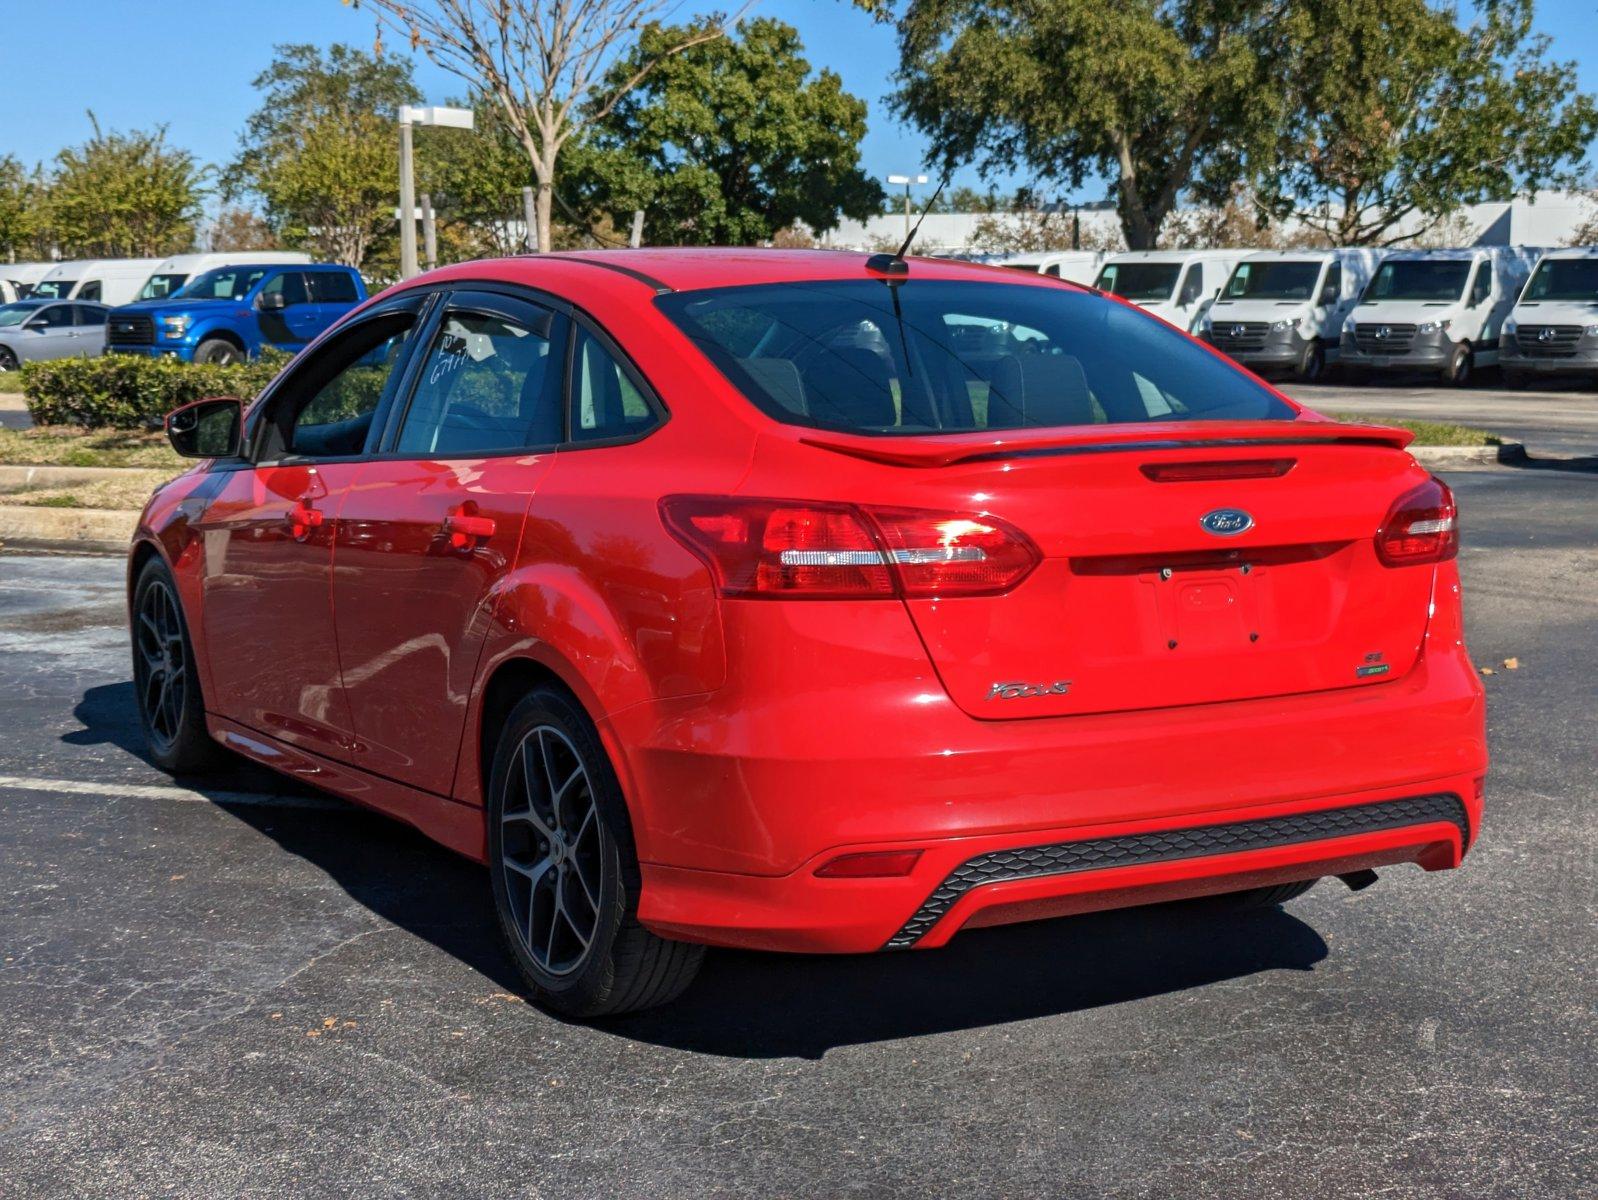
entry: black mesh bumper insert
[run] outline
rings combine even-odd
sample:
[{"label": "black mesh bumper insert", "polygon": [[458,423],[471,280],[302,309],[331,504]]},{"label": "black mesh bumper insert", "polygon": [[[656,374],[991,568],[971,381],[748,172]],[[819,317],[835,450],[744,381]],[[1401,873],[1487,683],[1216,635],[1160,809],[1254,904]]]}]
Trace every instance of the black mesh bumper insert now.
[{"label": "black mesh bumper insert", "polygon": [[954,870],[885,946],[889,949],[910,947],[935,925],[968,890],[991,883],[1247,851],[1438,822],[1452,823],[1459,829],[1462,846],[1469,843],[1468,819],[1461,799],[1452,793],[1440,793],[1254,820],[1002,850],[974,857]]}]

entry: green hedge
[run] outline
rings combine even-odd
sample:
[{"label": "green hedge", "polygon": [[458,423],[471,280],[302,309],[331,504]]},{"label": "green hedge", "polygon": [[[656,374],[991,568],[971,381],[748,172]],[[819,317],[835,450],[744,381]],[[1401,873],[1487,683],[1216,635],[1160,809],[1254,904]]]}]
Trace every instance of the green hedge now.
[{"label": "green hedge", "polygon": [[92,428],[136,429],[160,427],[166,413],[190,401],[211,396],[235,396],[250,400],[274,377],[291,356],[271,350],[256,360],[236,365],[191,364],[172,358],[155,358],[126,354],[25,363],[20,370],[26,406],[35,425],[68,425]]}]

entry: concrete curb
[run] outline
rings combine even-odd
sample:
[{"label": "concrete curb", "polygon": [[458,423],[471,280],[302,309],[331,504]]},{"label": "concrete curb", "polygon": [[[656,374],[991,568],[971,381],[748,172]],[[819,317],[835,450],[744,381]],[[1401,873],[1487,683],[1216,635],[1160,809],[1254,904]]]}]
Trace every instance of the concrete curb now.
[{"label": "concrete curb", "polygon": [[1455,467],[1465,465],[1489,465],[1501,463],[1517,463],[1525,461],[1528,457],[1525,445],[1517,442],[1506,442],[1498,445],[1482,446],[1420,446],[1412,445],[1407,449],[1422,465],[1440,467]]},{"label": "concrete curb", "polygon": [[162,468],[134,467],[111,468],[45,465],[0,465],[0,493],[27,487],[41,488],[70,486],[127,477],[128,472],[153,471],[159,473]]},{"label": "concrete curb", "polygon": [[0,504],[0,544],[11,551],[21,549],[122,555],[126,552],[140,513],[130,510],[104,510],[40,507]]}]

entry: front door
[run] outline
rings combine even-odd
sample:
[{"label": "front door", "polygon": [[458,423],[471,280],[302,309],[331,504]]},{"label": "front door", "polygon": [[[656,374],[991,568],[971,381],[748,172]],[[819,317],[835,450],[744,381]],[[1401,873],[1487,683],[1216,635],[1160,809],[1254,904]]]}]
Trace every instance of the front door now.
[{"label": "front door", "polygon": [[[314,339],[326,327],[320,322],[317,305],[312,302],[304,273],[296,271],[283,271],[267,280],[257,298],[258,318],[262,334],[268,342],[281,347],[296,348]],[[266,307],[280,297],[282,307]]]},{"label": "front door", "polygon": [[63,303],[44,307],[38,310],[24,322],[23,331],[27,335],[25,340],[19,340],[19,349],[24,360],[40,361],[71,356],[77,352],[78,340],[74,325],[71,305]]},{"label": "front door", "polygon": [[411,372],[411,398],[378,456],[364,468],[344,500],[336,533],[333,593],[343,677],[359,748],[356,765],[440,795],[450,795],[467,705],[499,580],[514,566],[530,499],[549,467],[561,435],[565,317],[538,306],[494,293],[454,292],[433,325],[425,353]]},{"label": "front door", "polygon": [[421,303],[420,297],[374,313],[290,368],[272,388],[250,430],[255,465],[222,474],[220,489],[198,521],[204,549],[203,616],[210,666],[209,709],[260,732],[325,756],[347,760],[353,755],[352,724],[341,688],[330,589],[332,545],[340,510],[358,474],[381,407],[397,381],[396,365]]}]

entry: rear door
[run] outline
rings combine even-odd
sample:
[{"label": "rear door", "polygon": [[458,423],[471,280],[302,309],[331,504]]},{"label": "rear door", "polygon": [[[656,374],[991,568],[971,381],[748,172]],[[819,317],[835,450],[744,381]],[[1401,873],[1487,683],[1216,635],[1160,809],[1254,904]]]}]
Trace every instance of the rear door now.
[{"label": "rear door", "polygon": [[104,352],[106,341],[106,323],[109,310],[105,307],[97,304],[74,304],[75,323],[74,327],[78,344],[72,352],[77,355],[98,356]]},{"label": "rear door", "polygon": [[432,322],[407,383],[408,403],[397,407],[381,454],[364,468],[342,507],[334,553],[333,599],[344,687],[358,736],[358,766],[443,796],[450,794],[467,704],[498,581],[514,566],[528,506],[563,437],[561,413],[567,317],[550,308],[499,293],[463,291],[449,294]]},{"label": "rear door", "polygon": [[339,510],[360,470],[383,409],[396,389],[400,367],[424,298],[412,295],[377,309],[285,372],[267,395],[250,423],[254,463],[215,475],[217,491],[198,521],[204,555],[202,615],[209,648],[211,709],[257,731],[332,758],[349,759],[354,755],[352,724],[342,691],[331,599],[332,546]]}]

